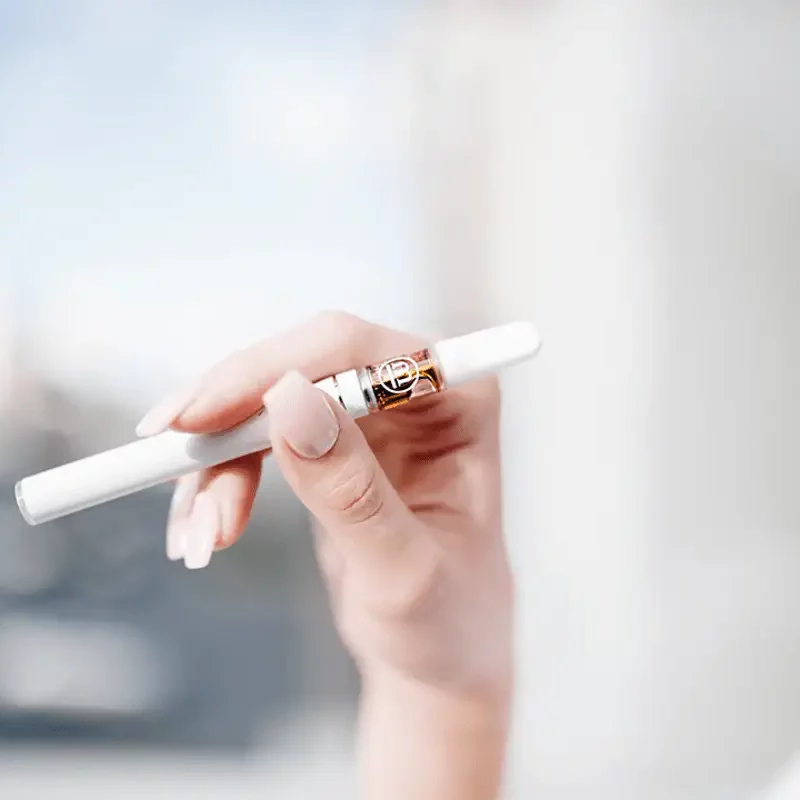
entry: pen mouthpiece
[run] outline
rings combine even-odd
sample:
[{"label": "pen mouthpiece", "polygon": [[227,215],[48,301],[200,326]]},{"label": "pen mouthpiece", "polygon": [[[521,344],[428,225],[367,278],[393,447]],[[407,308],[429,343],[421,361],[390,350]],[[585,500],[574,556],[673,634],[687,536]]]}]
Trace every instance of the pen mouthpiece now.
[{"label": "pen mouthpiece", "polygon": [[440,342],[434,348],[446,382],[451,386],[473,380],[533,357],[537,354],[541,346],[541,339],[535,327],[528,322],[521,321],[483,330]]}]

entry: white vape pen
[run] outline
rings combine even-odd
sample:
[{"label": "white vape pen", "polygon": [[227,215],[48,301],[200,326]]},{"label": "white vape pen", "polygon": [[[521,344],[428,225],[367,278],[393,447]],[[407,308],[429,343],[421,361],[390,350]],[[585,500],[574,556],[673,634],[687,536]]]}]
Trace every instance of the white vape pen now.
[{"label": "white vape pen", "polygon": [[[31,525],[43,523],[245,455],[270,448],[268,417],[263,411],[234,428],[217,434],[203,435],[170,431],[79,460],[23,479],[15,487],[17,503],[24,519]],[[337,400],[353,418],[389,409],[414,399],[485,375],[534,356],[540,348],[540,337],[530,323],[518,322],[443,341],[430,348],[392,358],[375,365],[343,372],[320,380],[315,385]]]}]

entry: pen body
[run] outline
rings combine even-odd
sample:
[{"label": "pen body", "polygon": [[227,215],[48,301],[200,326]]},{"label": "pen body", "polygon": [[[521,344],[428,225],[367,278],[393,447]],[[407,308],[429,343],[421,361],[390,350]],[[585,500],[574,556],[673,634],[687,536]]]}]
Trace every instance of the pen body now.
[{"label": "pen body", "polygon": [[[39,524],[173,480],[190,473],[270,448],[268,414],[263,410],[233,429],[213,434],[192,434],[170,431],[60,466],[24,479],[17,484],[16,494],[21,513],[29,524]],[[318,381],[315,385],[334,399],[354,418],[395,407],[416,397],[443,389],[443,381],[429,350],[421,350],[411,354],[395,358],[358,370],[350,370]]]},{"label": "pen body", "polygon": [[[25,520],[33,525],[49,521],[249,454],[268,450],[271,446],[268,417],[264,409],[233,429],[213,434],[192,434],[170,431],[79,460],[23,479],[15,487],[17,503]],[[421,349],[359,369],[349,370],[320,380],[315,385],[335,400],[353,418],[394,408],[418,398],[486,375],[535,355],[540,345],[538,334],[530,324],[521,322],[477,332],[441,342],[430,349]]]},{"label": "pen body", "polygon": [[39,524],[178,478],[183,475],[251,453],[269,448],[269,428],[267,415],[262,412],[233,429],[220,434],[204,435],[168,431],[156,436],[139,440],[26,478],[17,484],[16,493],[20,509],[28,524]]}]

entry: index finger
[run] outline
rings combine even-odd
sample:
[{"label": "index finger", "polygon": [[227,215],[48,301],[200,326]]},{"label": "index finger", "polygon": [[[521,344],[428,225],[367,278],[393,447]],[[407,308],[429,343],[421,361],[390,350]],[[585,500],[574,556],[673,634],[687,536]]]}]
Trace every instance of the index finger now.
[{"label": "index finger", "polygon": [[305,323],[257,343],[228,357],[211,368],[200,380],[192,400],[170,424],[173,429],[194,433],[213,433],[232,427],[258,411],[263,405],[263,394],[288,370],[295,369],[312,381],[353,368],[357,368],[427,346],[419,337],[375,324],[344,312],[324,312]]}]

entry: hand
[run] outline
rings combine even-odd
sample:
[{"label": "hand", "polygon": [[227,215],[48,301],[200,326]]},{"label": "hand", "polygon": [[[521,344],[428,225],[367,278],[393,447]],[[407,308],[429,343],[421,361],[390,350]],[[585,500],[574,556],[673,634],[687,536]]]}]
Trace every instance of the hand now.
[{"label": "hand", "polygon": [[[191,390],[158,406],[141,422],[140,433],[153,434],[169,426],[179,430],[205,433],[227,429],[265,405],[269,414],[272,451],[287,482],[314,517],[319,562],[326,579],[337,626],[363,677],[367,727],[384,730],[386,719],[419,716],[409,733],[424,742],[426,725],[432,736],[441,722],[455,749],[463,734],[473,746],[488,729],[502,754],[512,670],[513,591],[501,524],[498,385],[492,378],[412,401],[408,405],[355,421],[309,381],[425,347],[422,340],[339,313],[323,315],[303,326],[239,352],[214,367]],[[248,522],[264,454],[254,454],[179,480],[168,527],[168,554],[194,568],[207,564],[213,549],[233,545]],[[494,796],[495,788],[476,795],[472,785],[460,791],[459,798]],[[445,778],[431,797],[448,797]],[[418,786],[403,796],[429,797]],[[496,770],[482,785],[497,783]],[[458,718],[471,729],[460,732]]]}]

